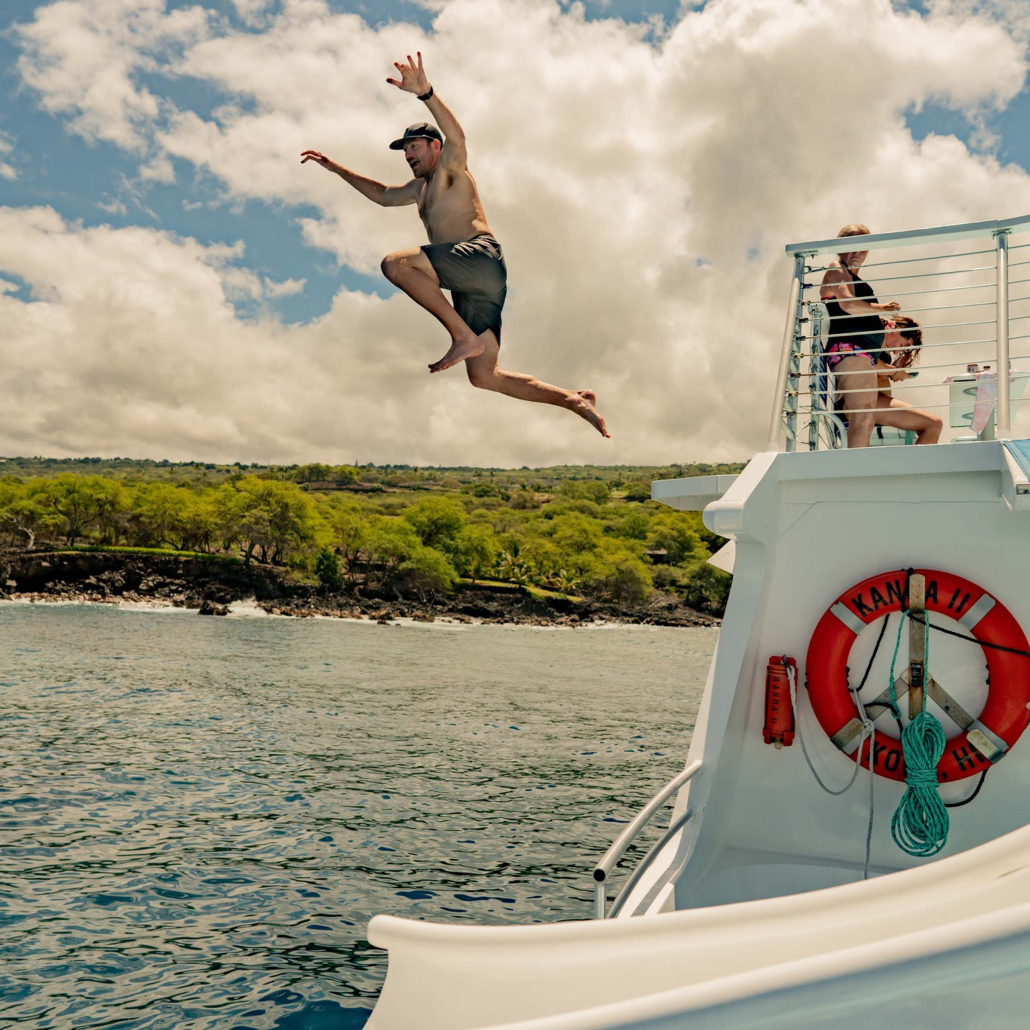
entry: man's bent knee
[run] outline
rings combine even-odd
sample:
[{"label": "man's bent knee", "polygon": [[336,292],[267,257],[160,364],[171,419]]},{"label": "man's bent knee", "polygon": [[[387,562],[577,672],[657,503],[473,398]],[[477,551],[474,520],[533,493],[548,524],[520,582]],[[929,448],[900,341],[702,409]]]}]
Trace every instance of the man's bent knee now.
[{"label": "man's bent knee", "polygon": [[405,262],[405,256],[398,254],[389,254],[381,261],[381,270],[384,276],[389,280],[393,282],[400,272]]},{"label": "man's bent knee", "polygon": [[494,372],[474,367],[471,365],[467,364],[467,370],[468,378],[472,386],[482,389],[493,390],[497,389],[498,378]]}]

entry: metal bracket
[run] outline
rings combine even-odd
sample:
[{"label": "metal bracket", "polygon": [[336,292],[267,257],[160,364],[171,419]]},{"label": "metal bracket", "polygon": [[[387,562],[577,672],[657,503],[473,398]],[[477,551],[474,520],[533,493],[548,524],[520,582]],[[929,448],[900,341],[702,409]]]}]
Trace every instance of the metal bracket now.
[{"label": "metal bracket", "polygon": [[[969,714],[937,681],[930,677],[923,683],[926,693],[967,735],[969,744],[991,763],[995,764],[1003,758],[1009,749],[1008,743],[978,719]],[[863,723],[858,718],[854,718],[829,739],[840,751],[850,754],[856,750],[863,731]],[[863,704],[867,711],[878,706],[882,711],[869,717],[874,721],[887,709],[891,708],[890,688],[885,688],[876,698]],[[895,696],[899,703],[906,694],[911,694],[912,690],[907,669],[894,683]]]},{"label": "metal bracket", "polygon": [[848,754],[852,753],[858,747],[864,727],[862,722],[857,718],[853,718],[840,730],[830,738],[832,743],[840,750]]}]

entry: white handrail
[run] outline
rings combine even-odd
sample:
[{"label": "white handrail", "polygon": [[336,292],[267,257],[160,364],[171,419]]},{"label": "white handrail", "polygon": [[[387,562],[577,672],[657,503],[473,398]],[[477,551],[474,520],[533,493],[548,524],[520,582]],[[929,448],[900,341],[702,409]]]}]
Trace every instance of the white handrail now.
[{"label": "white handrail", "polygon": [[675,819],[636,867],[628,880],[616,898],[607,914],[606,918],[615,918],[654,859],[669,842],[694,816],[694,810],[688,808],[679,818]]},{"label": "white handrail", "polygon": [[604,918],[606,902],[606,881],[620,859],[641,829],[666,802],[670,796],[700,772],[703,767],[702,760],[695,760],[660,789],[619,835],[595,867],[593,873],[595,884],[595,909],[598,918]]},{"label": "white handrail", "polygon": [[[964,223],[887,233],[865,234],[861,237],[862,249],[869,250],[927,242],[940,242],[990,236],[1000,232],[1017,232],[1030,230],[1030,215],[1001,221],[997,220]],[[836,238],[789,244],[785,247],[787,254],[794,255],[798,254],[811,255],[828,252],[833,253],[842,252],[842,247],[849,245],[840,238]]]}]

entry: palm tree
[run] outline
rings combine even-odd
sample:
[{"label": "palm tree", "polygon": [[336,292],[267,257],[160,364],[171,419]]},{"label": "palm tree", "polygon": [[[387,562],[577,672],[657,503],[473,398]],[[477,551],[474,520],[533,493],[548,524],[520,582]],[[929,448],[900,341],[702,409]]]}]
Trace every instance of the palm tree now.
[{"label": "palm tree", "polygon": [[553,589],[560,593],[562,597],[567,597],[578,584],[578,580],[571,576],[565,568],[561,568],[551,579],[550,583]]},{"label": "palm tree", "polygon": [[525,585],[530,581],[532,574],[532,563],[522,557],[520,545],[517,540],[511,542],[510,546],[501,553],[498,568],[500,575],[505,579],[521,587]]}]

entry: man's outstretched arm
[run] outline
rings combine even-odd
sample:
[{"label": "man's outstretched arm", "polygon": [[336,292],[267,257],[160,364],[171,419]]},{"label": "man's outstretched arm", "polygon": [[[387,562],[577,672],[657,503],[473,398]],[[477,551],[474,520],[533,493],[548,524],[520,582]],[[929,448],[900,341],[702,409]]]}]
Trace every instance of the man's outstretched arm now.
[{"label": "man's outstretched arm", "polygon": [[421,98],[429,94],[424,102],[435,120],[444,137],[445,142],[441,154],[441,163],[451,169],[465,169],[467,158],[465,138],[463,130],[452,112],[435,93],[427,78],[423,65],[421,53],[417,52],[417,63],[408,55],[408,64],[395,62],[395,66],[401,74],[401,81],[389,78],[385,81]]},{"label": "man's outstretched arm", "polygon": [[342,178],[364,196],[381,206],[398,206],[416,203],[417,199],[415,188],[418,180],[414,179],[403,185],[389,186],[354,172],[341,166],[316,150],[307,150],[302,153],[302,164],[310,160],[314,161]]}]

